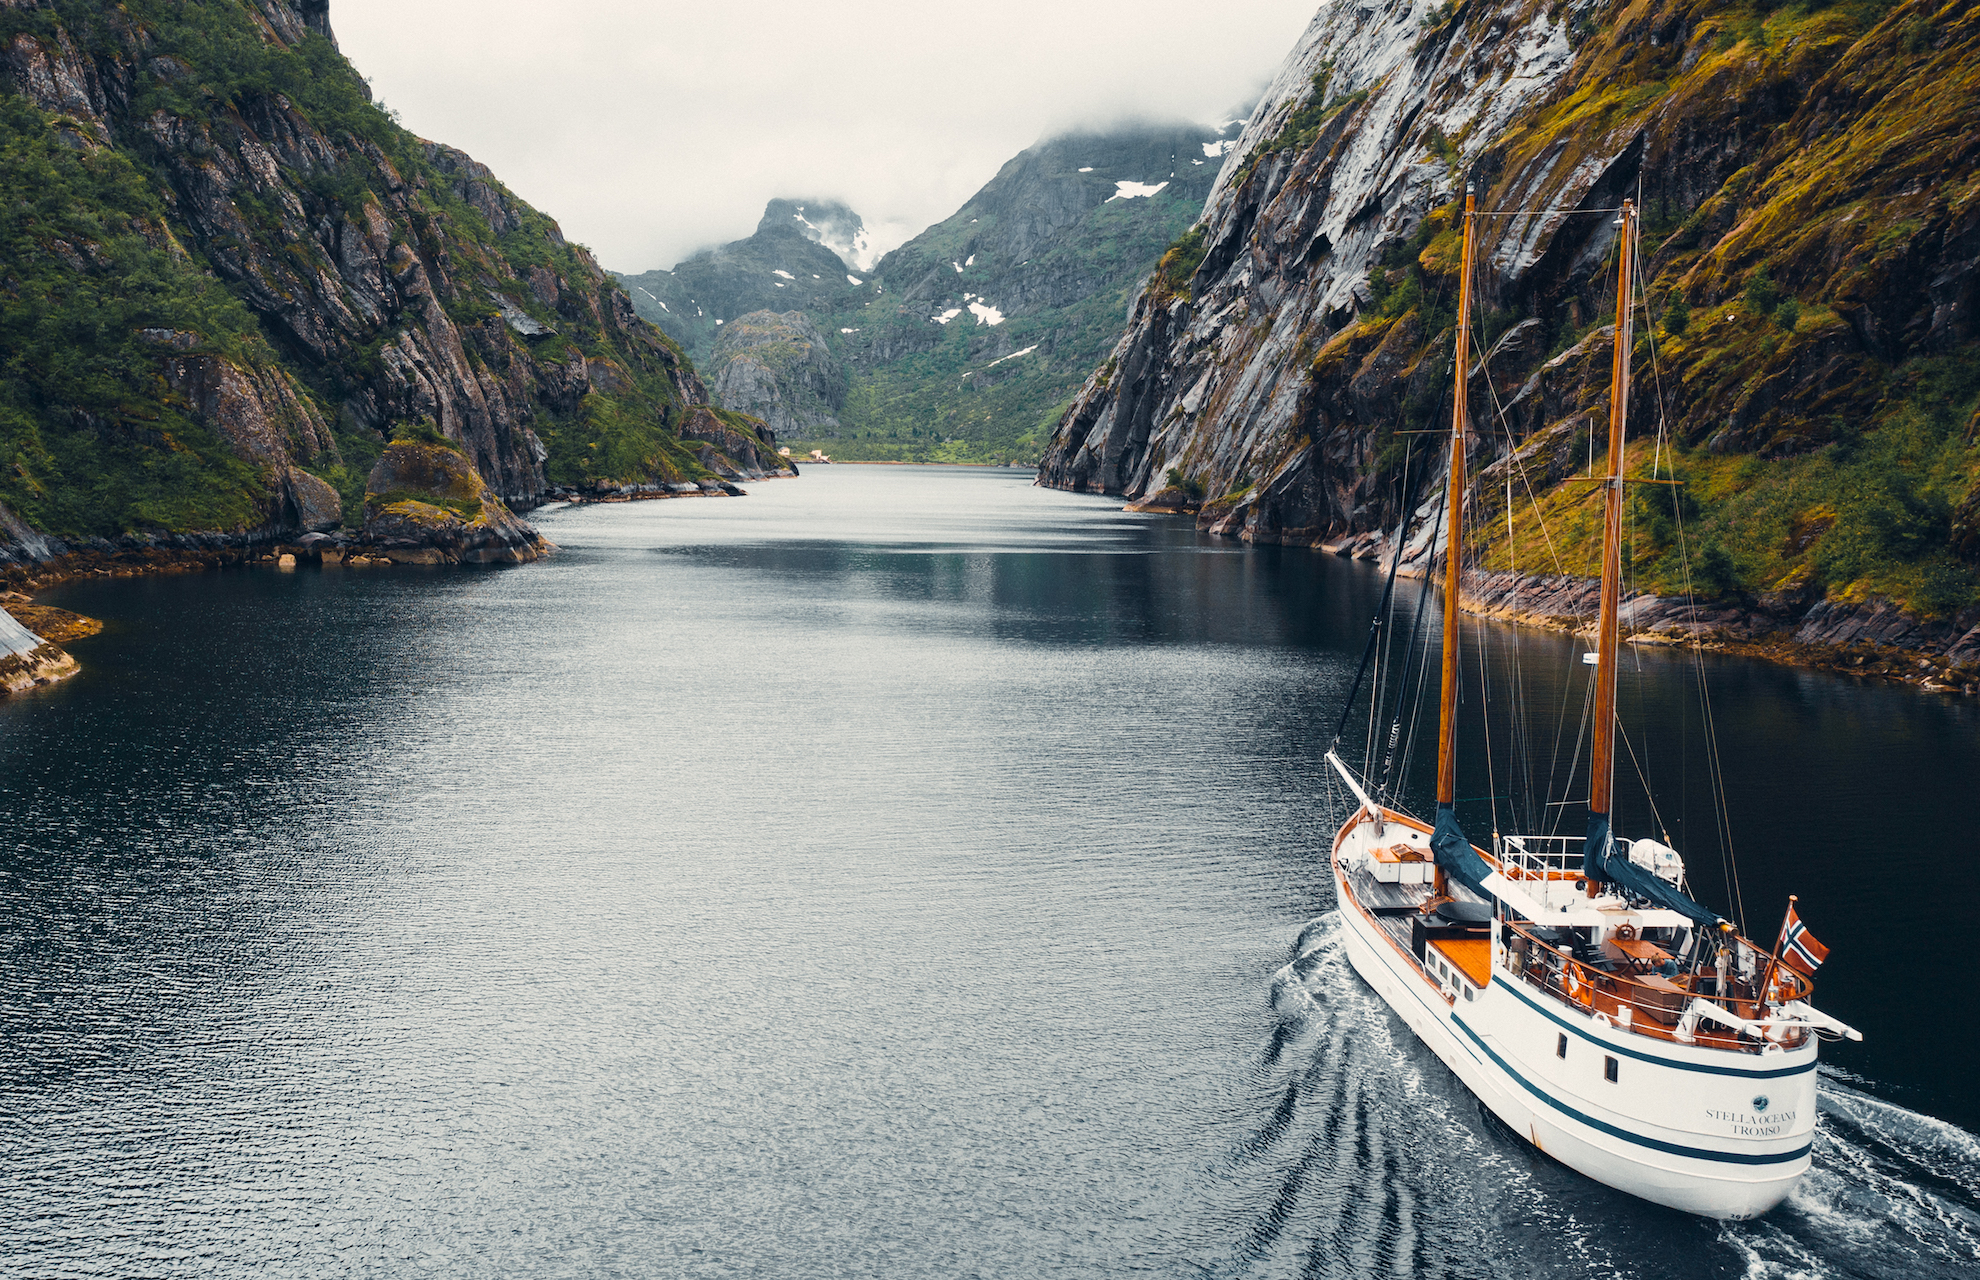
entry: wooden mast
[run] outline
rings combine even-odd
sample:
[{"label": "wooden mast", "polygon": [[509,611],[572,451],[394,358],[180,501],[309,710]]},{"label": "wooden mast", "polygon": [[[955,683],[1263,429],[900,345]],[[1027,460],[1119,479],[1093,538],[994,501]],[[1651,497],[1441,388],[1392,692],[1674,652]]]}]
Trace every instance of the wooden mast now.
[{"label": "wooden mast", "polygon": [[[1619,640],[1620,551],[1623,520],[1624,443],[1628,404],[1633,314],[1631,292],[1636,214],[1631,201],[1624,201],[1620,219],[1618,285],[1606,475],[1601,479],[1605,492],[1605,516],[1593,728],[1589,813],[1606,818],[1611,814],[1616,722],[1615,705]],[[1598,891],[1595,875],[1587,876],[1590,897]]]},{"label": "wooden mast", "polygon": [[[1465,198],[1462,259],[1456,341],[1454,406],[1448,482],[1442,648],[1439,755],[1437,802],[1440,812],[1455,804],[1455,758],[1454,725],[1458,678],[1459,619],[1468,414],[1468,383],[1475,193],[1468,183]],[[1440,869],[1438,890],[1442,890]]]}]

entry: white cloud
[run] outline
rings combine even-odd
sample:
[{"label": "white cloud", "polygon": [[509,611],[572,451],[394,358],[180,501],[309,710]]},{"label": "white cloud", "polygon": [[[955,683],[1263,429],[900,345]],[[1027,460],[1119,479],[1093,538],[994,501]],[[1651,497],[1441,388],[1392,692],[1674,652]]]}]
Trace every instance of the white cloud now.
[{"label": "white cloud", "polygon": [[[671,0],[565,0],[553,13],[521,0],[334,0],[331,17],[345,52],[412,131],[468,151],[615,270],[669,267],[695,249],[748,235],[772,196],[842,198],[863,216],[874,246],[890,247],[953,212],[1014,154],[1053,132],[1135,118],[1212,120],[1255,98],[1313,15],[1316,0],[1265,0],[1219,12],[1215,41],[1202,39],[1200,6],[1176,0],[1090,0],[1085,5],[1007,0],[993,24],[969,7],[905,6],[897,0],[766,0],[746,8]],[[973,76],[999,85],[996,94],[954,93],[952,50],[967,46]],[[860,84],[859,93],[819,94],[815,80],[820,66],[846,69]],[[1188,66],[1189,75],[1149,76],[1150,66]]]}]

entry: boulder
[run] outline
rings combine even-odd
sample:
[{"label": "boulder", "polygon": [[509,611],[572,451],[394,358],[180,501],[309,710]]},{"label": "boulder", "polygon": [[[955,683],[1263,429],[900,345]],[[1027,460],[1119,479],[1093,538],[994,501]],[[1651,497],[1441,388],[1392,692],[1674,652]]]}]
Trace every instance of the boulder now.
[{"label": "boulder", "polygon": [[284,523],[309,535],[319,536],[325,531],[338,528],[342,523],[342,498],[335,488],[321,478],[291,466],[285,476],[285,492]]},{"label": "boulder", "polygon": [[368,478],[362,539],[394,563],[518,563],[537,558],[545,545],[533,527],[510,512],[458,448],[436,436],[430,439],[398,440],[390,444]]}]

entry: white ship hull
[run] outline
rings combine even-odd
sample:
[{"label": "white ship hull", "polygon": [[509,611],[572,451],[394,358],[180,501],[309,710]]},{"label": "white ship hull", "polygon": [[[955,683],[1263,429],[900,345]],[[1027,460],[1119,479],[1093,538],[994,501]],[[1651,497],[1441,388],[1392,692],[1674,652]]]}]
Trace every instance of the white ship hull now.
[{"label": "white ship hull", "polygon": [[[1341,837],[1332,860],[1348,956],[1356,971],[1494,1114],[1545,1153],[1592,1179],[1654,1203],[1718,1219],[1750,1219],[1776,1207],[1808,1169],[1816,1110],[1815,1039],[1795,1049],[1746,1054],[1670,1043],[1618,1028],[1510,975],[1504,950],[1493,940],[1490,979],[1477,987],[1449,972],[1437,976],[1380,923],[1349,887],[1348,874],[1372,843],[1372,824],[1360,823]],[[1607,1079],[1606,1059],[1616,1060],[1616,1080]]]}]

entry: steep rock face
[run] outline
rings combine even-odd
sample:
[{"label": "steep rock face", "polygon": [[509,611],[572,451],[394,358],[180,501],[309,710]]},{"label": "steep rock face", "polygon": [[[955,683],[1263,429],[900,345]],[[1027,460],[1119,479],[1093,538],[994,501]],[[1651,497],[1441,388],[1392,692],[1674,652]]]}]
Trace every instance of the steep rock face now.
[{"label": "steep rock face", "polygon": [[[0,416],[1,500],[58,544],[211,530],[256,538],[323,524],[327,491],[355,513],[365,474],[396,422],[425,419],[461,445],[495,492],[526,507],[553,485],[694,478],[705,474],[674,428],[708,394],[677,347],[646,322],[590,257],[461,151],[411,137],[371,103],[365,85],[334,48],[324,0],[132,0],[70,25],[72,6],[37,0],[0,11],[0,113],[12,143],[0,180],[8,198],[9,300],[0,313],[23,324],[19,345],[81,343],[122,383],[74,374],[57,360],[26,358],[9,368],[9,414]],[[89,494],[131,494],[122,504]]]},{"label": "steep rock face", "polygon": [[755,479],[769,476],[795,476],[797,467],[778,454],[775,433],[761,421],[741,413],[705,406],[696,406],[682,423],[681,436],[709,472],[730,479]]},{"label": "steep rock face", "polygon": [[866,236],[861,218],[848,207],[835,201],[772,199],[750,237],[696,253],[671,269],[619,275],[640,315],[658,325],[683,345],[697,363],[706,364],[726,326],[748,313],[804,310],[823,316],[849,306],[854,295],[876,289],[843,253],[863,253]]},{"label": "steep rock face", "polygon": [[1389,246],[1406,240],[1458,186],[1455,167],[1428,147],[1428,131],[1492,136],[1520,106],[1544,94],[1573,62],[1564,27],[1534,4],[1499,6],[1490,23],[1500,35],[1455,49],[1418,47],[1419,26],[1436,9],[1422,0],[1390,0],[1378,5],[1331,3],[1321,9],[1226,159],[1203,216],[1199,264],[1181,281],[1159,273],[1137,299],[1130,327],[1102,372],[1089,381],[1058,426],[1041,470],[1041,483],[1137,495],[1155,493],[1167,470],[1178,465],[1212,495],[1238,490],[1244,478],[1262,495],[1244,508],[1270,529],[1262,536],[1311,539],[1373,513],[1368,500],[1369,431],[1349,428],[1342,439],[1316,439],[1311,370],[1322,367],[1336,384],[1329,422],[1351,423],[1357,410],[1379,414],[1429,383],[1421,317],[1354,325],[1372,305],[1366,280]]},{"label": "steep rock face", "polygon": [[[1632,547],[1646,587],[1676,588],[1681,562],[1669,526],[1683,520],[1715,559],[1713,590],[1763,592],[1793,577],[1838,600],[1900,595],[1926,614],[1949,618],[1976,598],[1975,576],[1947,550],[1980,462],[1972,451],[1980,261],[1980,136],[1980,10],[1925,1],[1780,9],[1736,0],[1613,0],[1563,8],[1522,0],[1439,7],[1426,0],[1334,0],[1321,8],[1227,158],[1199,225],[1198,258],[1156,273],[1135,303],[1129,329],[1056,426],[1040,483],[1151,498],[1176,480],[1205,495],[1199,521],[1217,533],[1309,545],[1384,527],[1436,474],[1419,447],[1406,494],[1398,486],[1408,430],[1447,426],[1459,194],[1467,177],[1479,187],[1480,218],[1480,347],[1470,358],[1478,467],[1513,456],[1479,482],[1486,560],[1589,571],[1586,486],[1551,487],[1587,463],[1587,428],[1606,414],[1614,216],[1597,212],[1638,197],[1646,216],[1642,279],[1650,313],[1635,365],[1641,444],[1630,466],[1690,480],[1682,511],[1644,510],[1664,525]],[[1566,539],[1552,552],[1499,535],[1508,470]]]},{"label": "steep rock face", "polygon": [[762,420],[775,434],[795,438],[837,434],[837,414],[845,402],[848,373],[816,325],[800,311],[777,313],[765,311],[740,316],[726,326],[704,365],[716,400],[724,407]]}]

